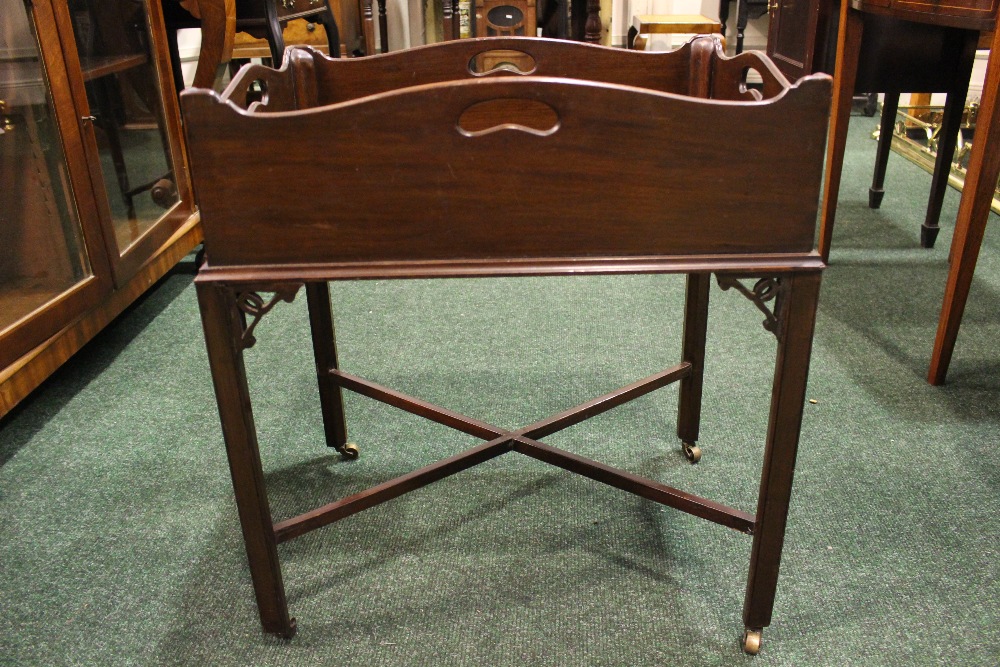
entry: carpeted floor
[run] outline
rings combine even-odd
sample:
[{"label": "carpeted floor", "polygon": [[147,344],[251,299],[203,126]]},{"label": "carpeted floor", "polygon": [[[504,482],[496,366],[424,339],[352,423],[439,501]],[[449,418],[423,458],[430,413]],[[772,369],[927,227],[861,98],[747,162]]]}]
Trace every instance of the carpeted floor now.
[{"label": "carpeted floor", "polygon": [[[947,386],[932,388],[924,380],[945,280],[946,258],[959,195],[949,191],[937,248],[925,251],[917,245],[930,176],[893,155],[882,210],[866,208],[875,119],[853,118],[831,268],[825,276],[799,460],[775,613],[758,657],[743,656],[738,643],[750,538],[512,454],[281,546],[283,574],[300,633],[288,643],[259,632],[189,272],[175,272],[74,358],[0,426],[0,665],[465,665],[789,665],[999,665],[1000,640],[1000,224],[991,222]],[[333,285],[341,358],[346,369],[484,420],[512,427],[540,418],[677,362],[684,278],[676,276],[614,277],[345,283]],[[700,465],[686,463],[673,434],[677,392],[670,387],[551,438],[551,443],[749,511],[754,509],[775,344],[753,305],[735,293],[713,289]],[[349,396],[349,428],[363,455],[345,463],[323,446],[302,297],[265,317],[247,361],[273,511],[277,520],[460,451],[474,440],[359,397]]]}]

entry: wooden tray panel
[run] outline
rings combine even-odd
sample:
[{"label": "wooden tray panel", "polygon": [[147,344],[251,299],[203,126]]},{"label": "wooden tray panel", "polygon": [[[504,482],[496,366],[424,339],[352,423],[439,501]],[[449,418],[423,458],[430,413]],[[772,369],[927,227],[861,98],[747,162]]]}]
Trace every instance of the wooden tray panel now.
[{"label": "wooden tray panel", "polygon": [[[613,85],[538,77],[477,80],[432,84],[309,111],[249,115],[204,90],[184,94],[183,104],[193,171],[211,265],[419,261],[808,252],[812,250],[830,90],[828,76],[809,77],[773,101],[756,103],[711,102]],[[558,128],[546,135],[508,128],[468,137],[456,125],[464,109],[494,99],[528,100],[550,106],[558,116]]]}]

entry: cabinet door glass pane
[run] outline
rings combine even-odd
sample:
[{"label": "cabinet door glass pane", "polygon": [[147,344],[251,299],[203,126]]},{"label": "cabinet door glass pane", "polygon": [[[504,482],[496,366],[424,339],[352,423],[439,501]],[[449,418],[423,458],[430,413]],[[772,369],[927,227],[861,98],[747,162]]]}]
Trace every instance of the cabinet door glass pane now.
[{"label": "cabinet door glass pane", "polygon": [[69,182],[59,133],[33,27],[22,0],[0,0],[0,161],[0,332],[6,329],[92,274],[83,243],[83,236]]},{"label": "cabinet door glass pane", "polygon": [[179,201],[173,175],[156,70],[152,53],[145,3],[140,0],[70,0],[69,6],[91,114],[94,118],[101,167],[118,248],[122,253],[162,217],[166,211]]}]

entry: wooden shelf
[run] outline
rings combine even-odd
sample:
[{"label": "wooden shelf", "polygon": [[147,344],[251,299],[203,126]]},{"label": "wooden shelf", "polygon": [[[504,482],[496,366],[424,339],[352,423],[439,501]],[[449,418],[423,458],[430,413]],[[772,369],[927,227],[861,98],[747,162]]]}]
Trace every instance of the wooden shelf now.
[{"label": "wooden shelf", "polygon": [[149,58],[142,53],[114,56],[94,56],[81,58],[81,64],[84,81],[88,81],[111,74],[128,70],[148,62]]},{"label": "wooden shelf", "polygon": [[[18,48],[0,62],[0,78],[4,83],[4,123],[10,122],[0,156],[6,185],[0,206],[7,215],[0,236],[2,272],[0,276],[0,417],[4,416],[201,241],[200,220],[194,206],[160,4],[113,0],[83,0],[72,9],[57,0],[34,0],[30,3],[16,3],[4,18],[8,40]],[[152,211],[137,240],[122,240],[116,232],[119,219],[135,215],[133,198],[150,179],[161,175],[168,208]],[[127,142],[117,130],[137,117],[150,122],[148,141],[136,142],[134,132]],[[119,55],[87,56],[88,51],[129,51]]]}]

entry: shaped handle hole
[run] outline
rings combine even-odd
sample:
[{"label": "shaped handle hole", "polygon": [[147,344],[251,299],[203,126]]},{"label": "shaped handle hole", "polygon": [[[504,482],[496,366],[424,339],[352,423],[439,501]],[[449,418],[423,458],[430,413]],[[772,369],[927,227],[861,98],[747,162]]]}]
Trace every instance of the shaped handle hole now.
[{"label": "shaped handle hole", "polygon": [[749,99],[755,101],[759,101],[763,99],[763,95],[758,88],[747,85],[749,79],[752,75],[755,81],[763,81],[760,74],[755,68],[747,66],[743,70],[739,86],[739,92],[745,99]]},{"label": "shaped handle hole", "polygon": [[559,116],[555,109],[545,103],[535,100],[515,98],[499,98],[475,103],[464,110],[458,121],[458,129],[467,136],[480,136],[501,130],[517,130],[540,136],[547,136],[555,132],[559,126]]},{"label": "shaped handle hole", "polygon": [[470,60],[469,69],[473,75],[482,76],[503,72],[523,75],[535,72],[537,64],[532,56],[522,51],[503,49],[495,49],[479,53]]}]

